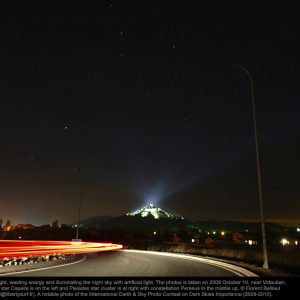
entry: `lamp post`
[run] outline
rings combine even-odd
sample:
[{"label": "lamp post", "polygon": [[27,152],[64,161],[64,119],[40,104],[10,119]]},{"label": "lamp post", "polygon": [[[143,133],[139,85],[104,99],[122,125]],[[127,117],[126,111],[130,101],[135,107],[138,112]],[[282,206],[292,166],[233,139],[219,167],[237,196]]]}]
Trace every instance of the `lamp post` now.
[{"label": "lamp post", "polygon": [[250,82],[251,95],[252,107],[253,123],[255,139],[256,157],[257,176],[258,184],[259,201],[260,207],[261,226],[262,232],[263,254],[263,266],[266,270],[267,269],[269,268],[268,259],[267,247],[266,238],[265,219],[264,215],[263,198],[262,190],[261,175],[260,158],[259,151],[258,130],[257,132],[256,110],[255,104],[254,89],[253,79],[250,73],[245,67],[240,64],[236,63],[232,63],[235,65],[245,72]]},{"label": "lamp post", "polygon": [[[82,206],[83,192],[83,186],[82,173],[80,173],[80,196],[79,203],[78,216],[78,220],[76,228],[76,240],[80,239],[79,238],[79,228],[81,220],[81,210]],[[74,170],[80,172],[80,169],[78,168],[74,168]]]}]

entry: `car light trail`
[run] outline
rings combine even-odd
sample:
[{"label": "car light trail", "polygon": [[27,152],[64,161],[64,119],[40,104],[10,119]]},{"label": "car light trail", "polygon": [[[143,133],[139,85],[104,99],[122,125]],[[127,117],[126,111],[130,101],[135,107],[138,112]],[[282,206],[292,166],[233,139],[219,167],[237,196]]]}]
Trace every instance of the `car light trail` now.
[{"label": "car light trail", "polygon": [[7,240],[0,240],[0,259],[6,257],[18,257],[39,256],[43,256],[57,254],[75,254],[108,251],[122,249],[123,247],[122,245],[109,243],[80,242],[62,241],[33,241]]}]

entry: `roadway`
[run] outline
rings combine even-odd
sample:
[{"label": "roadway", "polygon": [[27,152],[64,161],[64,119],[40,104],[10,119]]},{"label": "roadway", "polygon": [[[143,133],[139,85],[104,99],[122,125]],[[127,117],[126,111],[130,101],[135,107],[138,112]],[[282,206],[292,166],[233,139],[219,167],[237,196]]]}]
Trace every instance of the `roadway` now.
[{"label": "roadway", "polygon": [[83,259],[75,263],[46,268],[45,269],[17,272],[8,274],[5,276],[35,276],[45,276],[43,277],[53,276],[57,277],[92,276],[102,277],[109,276],[113,277],[122,276],[156,276],[184,277],[188,276],[199,277],[225,277],[248,276],[254,276],[256,275],[242,268],[231,265],[200,258],[196,258],[192,256],[130,250],[122,250],[106,252],[85,254]]}]

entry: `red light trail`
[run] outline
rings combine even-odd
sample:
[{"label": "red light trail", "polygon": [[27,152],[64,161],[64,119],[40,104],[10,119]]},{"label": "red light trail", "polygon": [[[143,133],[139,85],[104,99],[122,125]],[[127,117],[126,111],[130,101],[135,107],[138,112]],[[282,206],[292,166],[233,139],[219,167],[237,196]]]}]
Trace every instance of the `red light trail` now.
[{"label": "red light trail", "polygon": [[0,240],[0,258],[18,257],[41,256],[51,255],[58,254],[75,254],[108,251],[122,249],[123,247],[122,245],[109,243],[80,242],[62,241],[31,241],[9,240]]}]

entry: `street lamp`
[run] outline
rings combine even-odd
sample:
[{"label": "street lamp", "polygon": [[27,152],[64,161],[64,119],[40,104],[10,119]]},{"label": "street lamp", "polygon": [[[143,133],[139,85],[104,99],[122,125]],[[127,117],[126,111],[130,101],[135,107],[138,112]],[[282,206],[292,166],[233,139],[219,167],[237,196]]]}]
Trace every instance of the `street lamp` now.
[{"label": "street lamp", "polygon": [[256,112],[255,104],[254,89],[253,79],[249,71],[243,66],[242,65],[237,63],[232,63],[235,65],[245,72],[250,82],[251,95],[252,105],[253,123],[255,139],[256,153],[257,178],[258,182],[259,201],[260,207],[261,225],[262,231],[263,253],[263,267],[267,269],[269,268],[268,260],[267,247],[266,238],[265,221],[263,203],[262,185],[261,180],[260,159],[259,150],[258,133],[257,131]]},{"label": "street lamp", "polygon": [[[81,210],[82,206],[83,192],[83,186],[82,173],[80,173],[80,196],[79,203],[78,216],[78,220],[76,228],[76,240],[80,239],[79,238],[79,228],[81,220]],[[78,168],[74,168],[74,170],[80,172],[80,169]]]}]

